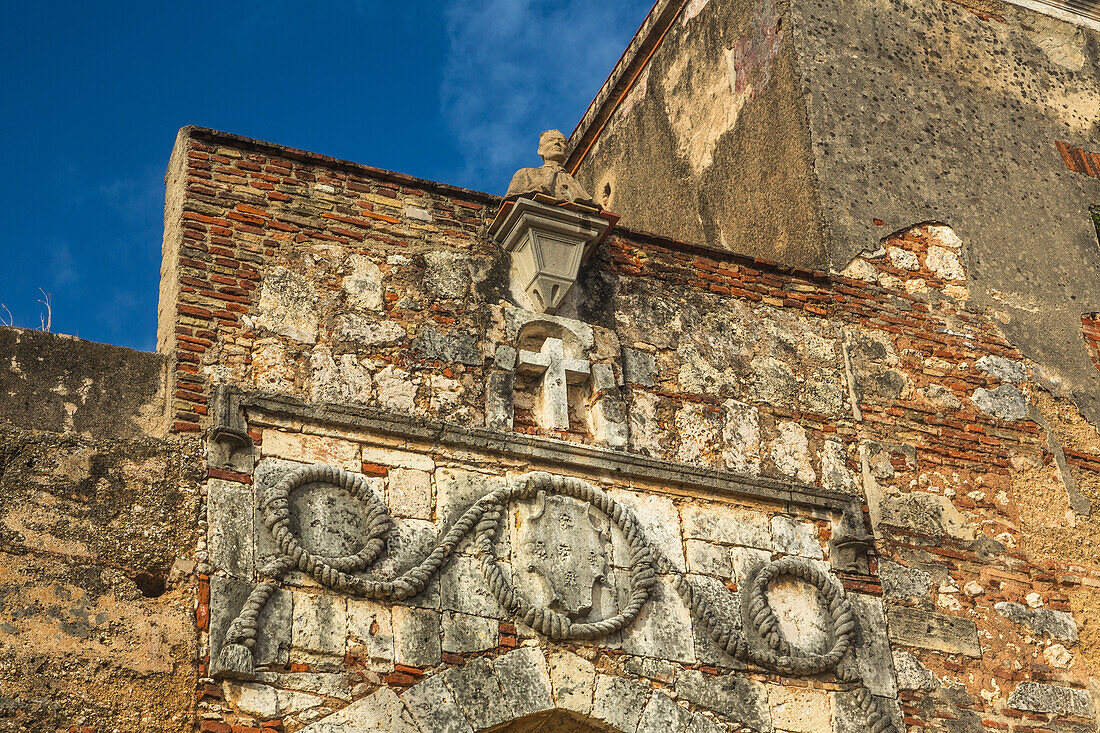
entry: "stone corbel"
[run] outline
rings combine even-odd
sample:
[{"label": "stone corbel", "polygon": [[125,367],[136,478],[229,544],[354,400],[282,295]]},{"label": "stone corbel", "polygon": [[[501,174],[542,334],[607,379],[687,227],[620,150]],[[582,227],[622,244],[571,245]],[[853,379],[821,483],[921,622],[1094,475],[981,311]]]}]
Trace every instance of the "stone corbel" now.
[{"label": "stone corbel", "polygon": [[212,424],[208,432],[208,439],[210,450],[209,463],[218,467],[231,467],[234,455],[237,451],[248,448],[253,444],[247,430],[247,426],[241,411],[239,392],[224,383],[215,386],[212,415]]},{"label": "stone corbel", "polygon": [[537,193],[532,199],[524,197],[504,203],[489,229],[489,236],[509,253],[511,260],[510,278],[512,294],[524,308],[540,313],[555,313],[577,279],[580,267],[618,219],[616,215],[589,207],[555,200]]},{"label": "stone corbel", "polygon": [[861,507],[853,502],[844,512],[837,528],[833,533],[831,540],[831,554],[834,566],[838,571],[865,575],[870,573],[869,554],[874,548],[873,537],[867,534],[863,521]]}]

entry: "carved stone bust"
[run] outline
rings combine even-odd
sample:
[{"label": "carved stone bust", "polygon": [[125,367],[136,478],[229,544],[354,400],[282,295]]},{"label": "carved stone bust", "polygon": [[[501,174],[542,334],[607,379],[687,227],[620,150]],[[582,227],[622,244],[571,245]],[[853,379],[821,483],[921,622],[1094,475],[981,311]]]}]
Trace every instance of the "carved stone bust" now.
[{"label": "carved stone bust", "polygon": [[567,144],[565,136],[559,130],[548,130],[540,134],[538,153],[545,163],[541,167],[520,169],[513,177],[506,194],[505,198],[509,199],[536,194],[542,194],[556,199],[600,208],[579,182],[562,167],[567,157]]}]

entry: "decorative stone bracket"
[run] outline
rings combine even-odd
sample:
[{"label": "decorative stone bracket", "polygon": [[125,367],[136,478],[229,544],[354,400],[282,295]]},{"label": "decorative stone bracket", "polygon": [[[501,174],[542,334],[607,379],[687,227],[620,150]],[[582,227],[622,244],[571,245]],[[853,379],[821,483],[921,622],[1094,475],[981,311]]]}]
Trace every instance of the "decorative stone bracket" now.
[{"label": "decorative stone bracket", "polygon": [[504,204],[489,229],[489,236],[508,252],[511,258],[511,288],[514,296],[525,308],[540,313],[554,313],[561,304],[577,279],[580,267],[618,219],[616,215],[587,207],[555,201],[537,194],[536,199],[522,198]]}]

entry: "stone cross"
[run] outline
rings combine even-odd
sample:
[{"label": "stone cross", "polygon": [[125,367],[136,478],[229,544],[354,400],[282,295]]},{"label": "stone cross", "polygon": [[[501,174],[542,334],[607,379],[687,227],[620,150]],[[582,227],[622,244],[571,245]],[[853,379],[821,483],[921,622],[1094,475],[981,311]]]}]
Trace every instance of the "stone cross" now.
[{"label": "stone cross", "polygon": [[536,418],[540,426],[546,429],[567,430],[569,426],[568,409],[568,384],[580,384],[587,379],[590,373],[590,363],[585,360],[565,356],[563,340],[556,338],[547,338],[539,352],[535,352],[523,350],[519,351],[517,368],[521,373],[542,376],[541,406]]}]

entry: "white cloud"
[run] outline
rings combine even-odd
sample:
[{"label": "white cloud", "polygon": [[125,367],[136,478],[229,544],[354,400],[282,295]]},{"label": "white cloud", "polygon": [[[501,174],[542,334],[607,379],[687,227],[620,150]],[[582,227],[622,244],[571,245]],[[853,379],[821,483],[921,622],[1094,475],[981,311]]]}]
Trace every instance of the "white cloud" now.
[{"label": "white cloud", "polygon": [[535,151],[539,132],[556,127],[568,136],[622,52],[650,5],[627,0],[539,2],[535,0],[471,0],[453,5],[446,13],[448,47],[440,96],[443,114],[463,152],[465,167],[449,178],[461,185],[502,193],[516,168],[539,164]]}]

